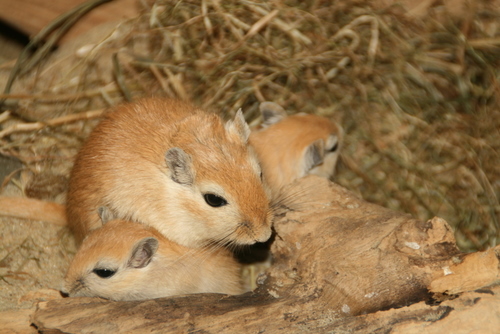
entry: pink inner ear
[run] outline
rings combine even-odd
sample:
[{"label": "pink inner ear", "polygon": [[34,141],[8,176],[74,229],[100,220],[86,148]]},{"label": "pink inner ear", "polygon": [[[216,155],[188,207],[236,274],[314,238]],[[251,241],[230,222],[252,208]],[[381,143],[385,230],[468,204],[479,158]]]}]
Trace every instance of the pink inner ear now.
[{"label": "pink inner ear", "polygon": [[165,161],[170,171],[172,180],[180,184],[187,185],[192,185],[194,181],[194,173],[192,167],[191,156],[181,149],[181,148],[175,147],[168,150],[165,155]]},{"label": "pink inner ear", "polygon": [[151,237],[150,238],[146,238],[140,241],[135,247],[132,253],[132,255],[128,263],[129,266],[135,268],[142,268],[147,266],[150,262],[157,249],[158,245],[158,239]]},{"label": "pink inner ear", "polygon": [[318,139],[307,147],[304,155],[304,159],[303,164],[305,173],[308,173],[311,169],[320,164],[323,163],[324,155],[324,142],[322,139]]},{"label": "pink inner ear", "polygon": [[251,131],[247,123],[246,123],[241,107],[237,112],[233,121],[228,121],[225,125],[226,130],[235,134],[240,137],[241,140],[245,143],[247,143],[250,135]]}]

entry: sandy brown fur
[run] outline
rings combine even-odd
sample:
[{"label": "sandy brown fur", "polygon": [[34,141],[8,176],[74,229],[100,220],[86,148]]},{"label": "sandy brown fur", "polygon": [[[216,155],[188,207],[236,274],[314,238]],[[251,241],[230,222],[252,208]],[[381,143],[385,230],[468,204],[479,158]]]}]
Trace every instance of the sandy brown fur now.
[{"label": "sandy brown fur", "polygon": [[[153,98],[119,106],[110,111],[96,128],[78,154],[71,174],[67,202],[68,222],[80,241],[89,231],[102,225],[96,211],[98,207],[106,206],[119,218],[150,224],[170,239],[183,245],[198,247],[209,241],[226,238],[228,242],[249,244],[266,239],[270,234],[271,215],[267,196],[260,180],[260,168],[235,126],[223,123],[218,115],[205,112],[188,103],[169,99]],[[194,184],[189,186],[172,181],[172,174],[165,161],[165,152],[174,147],[182,148],[191,158]],[[223,208],[211,208],[204,202],[202,192],[221,190],[230,205]],[[236,227],[247,222],[252,228],[248,233],[244,233]]]},{"label": "sandy brown fur", "polygon": [[[297,114],[291,116],[281,115],[278,121],[262,129],[252,132],[250,143],[254,148],[259,158],[264,176],[272,191],[274,196],[278,196],[281,188],[299,178],[309,174],[314,174],[328,178],[332,177],[338,157],[342,135],[342,129],[338,125],[326,118],[315,115],[303,114]],[[323,162],[311,168],[305,166],[305,151],[314,143],[320,151],[325,149],[328,139],[332,135],[338,139],[338,146],[337,151],[333,153],[321,152]],[[279,112],[284,113],[284,109]]]},{"label": "sandy brown fur", "polygon": [[[114,220],[105,224],[102,228],[92,231],[84,241],[72,262],[66,276],[64,290],[71,296],[96,296],[116,300],[138,300],[184,294],[207,292],[234,294],[243,293],[240,275],[241,269],[228,250],[224,248],[210,249],[192,249],[174,243],[167,239],[154,228],[142,224],[126,221]],[[148,238],[152,238],[158,241],[158,247],[148,264],[140,268],[135,268],[130,265],[131,254],[133,249],[140,241]],[[93,270],[97,268],[117,270],[113,276],[106,278],[99,277]]]},{"label": "sandy brown fur", "polygon": [[45,201],[31,198],[19,197],[14,197],[0,196],[0,215],[48,222],[53,224],[62,226],[66,225],[66,217],[65,208],[63,205],[53,202]]}]

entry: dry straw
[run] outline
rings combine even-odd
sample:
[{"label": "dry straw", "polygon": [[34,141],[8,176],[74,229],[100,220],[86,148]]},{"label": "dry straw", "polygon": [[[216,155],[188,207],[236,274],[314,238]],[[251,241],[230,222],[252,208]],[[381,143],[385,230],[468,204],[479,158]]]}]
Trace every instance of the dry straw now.
[{"label": "dry straw", "polygon": [[[81,73],[76,84],[53,71],[57,59],[49,60],[23,75],[34,79],[31,91],[18,93],[15,89],[0,98],[7,98],[1,117],[0,149],[4,154],[17,156],[31,169],[41,173],[63,161],[68,163],[95,122],[86,119],[100,115],[99,108],[147,95],[165,95],[186,99],[227,116],[242,108],[248,121],[258,123],[258,103],[267,100],[276,101],[291,113],[306,112],[330,116],[341,122],[347,132],[336,181],[371,201],[393,209],[407,212],[424,220],[440,215],[454,227],[460,245],[464,250],[483,249],[498,243],[500,212],[500,113],[498,109],[500,51],[499,12],[481,3],[463,17],[451,17],[439,6],[430,9],[424,19],[409,18],[400,5],[374,9],[372,1],[355,0],[337,1],[170,1],[162,0],[145,9],[142,16],[118,27],[99,43],[79,50],[81,60],[71,71]],[[62,112],[47,120],[47,108]],[[105,68],[109,75],[104,75],[100,62],[113,65]],[[52,157],[48,159],[33,159],[36,155]],[[60,171],[67,177],[68,165]],[[28,118],[40,122],[24,124]]]}]

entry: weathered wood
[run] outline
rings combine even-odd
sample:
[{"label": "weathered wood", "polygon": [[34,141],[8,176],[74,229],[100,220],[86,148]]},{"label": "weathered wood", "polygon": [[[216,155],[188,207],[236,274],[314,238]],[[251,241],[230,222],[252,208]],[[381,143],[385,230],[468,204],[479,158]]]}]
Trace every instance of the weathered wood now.
[{"label": "weathered wood", "polygon": [[[0,0],[0,19],[28,35],[33,35],[37,33],[54,19],[61,15],[88,0],[53,0],[49,1],[43,0]],[[116,21],[137,16],[139,12],[137,4],[137,0],[114,0],[95,9],[85,16],[71,28],[67,35],[62,38],[61,42],[68,41],[97,25],[107,22]]]},{"label": "weathered wood", "polygon": [[459,257],[454,258],[451,265],[443,268],[445,275],[432,281],[429,287],[429,291],[437,295],[441,294],[454,295],[466,291],[474,290],[500,280],[500,246],[485,251],[469,254],[463,258]]},{"label": "weathered wood", "polygon": [[11,310],[0,312],[0,334],[36,334],[37,330],[32,326],[30,326],[30,316],[34,313],[34,308],[32,309],[25,309]]},{"label": "weathered wood", "polygon": [[19,302],[31,302],[33,306],[26,308],[15,309],[0,311],[0,334],[35,334],[39,332],[35,327],[31,325],[31,318],[36,309],[36,301],[44,301],[56,299],[61,299],[62,297],[58,290],[50,289],[38,289],[40,290],[30,291],[19,299]]},{"label": "weathered wood", "polygon": [[[304,317],[297,317],[291,314],[277,312],[284,303],[280,302],[267,314],[268,309],[262,309],[257,305],[246,305],[246,312],[241,312],[241,305],[247,301],[242,297],[240,305],[227,305],[222,298],[209,298],[205,295],[195,296],[191,299],[175,298],[168,303],[166,299],[155,300],[146,302],[107,302],[93,298],[76,298],[69,306],[74,325],[62,322],[55,313],[51,315],[46,311],[53,305],[41,304],[38,313],[45,312],[43,322],[59,322],[56,330],[40,327],[42,333],[61,333],[66,330],[75,333],[88,331],[126,333],[140,332],[167,333],[189,332],[199,330],[208,333],[254,332],[285,333],[323,333],[327,332],[342,333],[437,333],[495,333],[500,326],[500,287],[467,292],[455,299],[448,300],[439,305],[429,305],[424,302],[417,303],[407,307],[372,313],[365,315],[339,317],[324,310],[303,308]],[[213,303],[224,308],[233,307],[233,310],[221,315],[213,310],[220,312],[220,308],[212,307]],[[92,315],[96,321],[92,322],[86,318],[79,319],[76,315]],[[196,306],[191,306],[188,301],[195,301]],[[69,304],[60,303],[57,307],[64,307]],[[263,318],[256,324],[256,316]],[[215,317],[217,321],[210,321],[210,317]],[[116,315],[120,318],[111,321]],[[97,310],[89,311],[98,306]],[[104,315],[101,312],[111,312]],[[204,316],[199,320],[200,314]],[[304,315],[309,312],[309,316]]]},{"label": "weathered wood", "polygon": [[[375,321],[370,313],[432,299],[427,286],[450,273],[443,269],[468,258],[457,250],[452,231],[445,221],[437,218],[424,223],[405,215],[366,202],[339,186],[311,175],[289,189],[293,201],[284,206],[275,224],[276,236],[271,248],[274,258],[273,266],[258,279],[258,288],[253,292],[238,296],[229,296],[208,294],[183,296],[136,302],[112,302],[100,299],[84,298],[72,298],[41,303],[33,318],[35,325],[43,332],[58,331],[76,333],[93,331],[121,333],[139,331],[158,333],[201,331],[210,333],[263,332],[282,333],[355,328],[375,330],[371,323],[378,323],[382,327],[392,324],[382,319]],[[411,316],[399,313],[401,317],[441,319],[451,310],[437,307],[412,309]],[[496,266],[492,260],[489,266]]]},{"label": "weathered wood", "polygon": [[376,312],[366,315],[341,319],[320,328],[320,332],[332,331],[336,333],[361,333],[380,334],[384,333],[399,334],[435,334],[452,333],[456,334],[481,333],[497,333],[500,326],[500,286],[490,289],[484,289],[466,293],[453,300],[448,300],[438,305],[432,306],[422,302],[407,307]]}]

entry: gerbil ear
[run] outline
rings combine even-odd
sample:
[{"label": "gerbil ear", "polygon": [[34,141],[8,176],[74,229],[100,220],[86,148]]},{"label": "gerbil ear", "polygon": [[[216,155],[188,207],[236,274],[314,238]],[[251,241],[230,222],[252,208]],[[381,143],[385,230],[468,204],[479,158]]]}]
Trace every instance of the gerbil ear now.
[{"label": "gerbil ear", "polygon": [[304,154],[303,161],[304,174],[306,174],[313,168],[323,162],[324,154],[324,142],[322,139],[318,139],[307,147]]},{"label": "gerbil ear", "polygon": [[102,224],[106,224],[107,222],[112,220],[116,218],[113,212],[108,208],[104,206],[98,208],[98,214],[101,220]]},{"label": "gerbil ear", "polygon": [[192,185],[194,181],[194,171],[192,167],[190,155],[181,149],[176,147],[175,147],[168,150],[165,156],[165,160],[168,167],[171,172],[171,176],[172,180],[180,184],[187,185]]},{"label": "gerbil ear", "polygon": [[156,252],[158,248],[158,240],[152,237],[148,237],[143,239],[136,244],[133,249],[132,254],[128,262],[128,266],[134,268],[142,268],[147,266],[150,262],[153,256]]},{"label": "gerbil ear", "polygon": [[237,134],[241,139],[246,144],[250,135],[251,131],[249,127],[244,118],[244,116],[241,107],[237,112],[235,116],[234,120],[230,121],[227,122],[225,126],[226,130]]},{"label": "gerbil ear", "polygon": [[263,126],[269,126],[278,122],[287,117],[286,111],[279,105],[273,102],[266,101],[260,104],[259,108],[263,118]]}]

